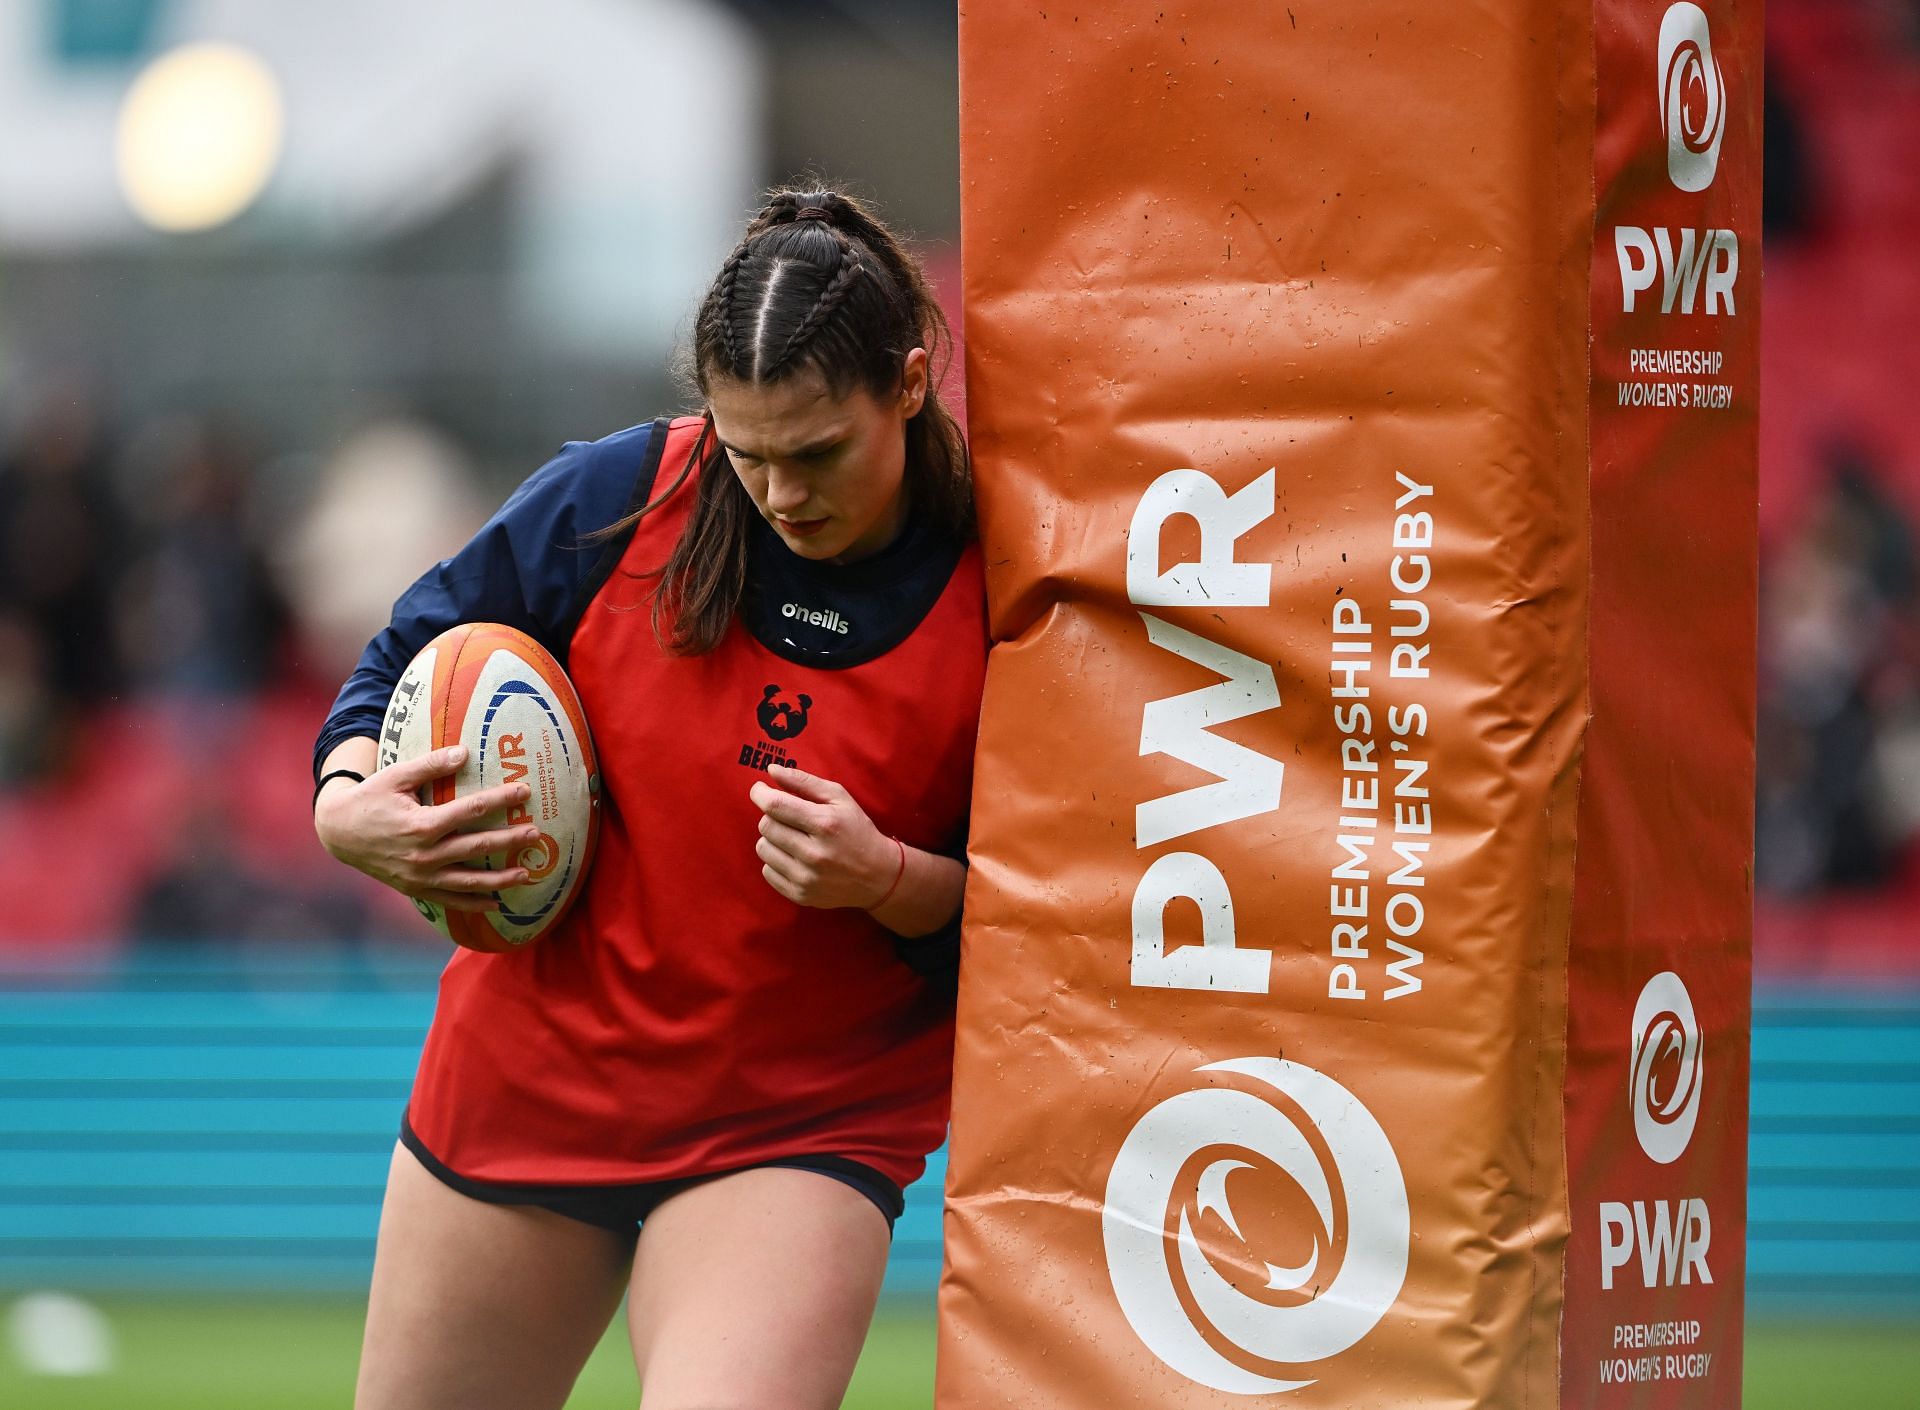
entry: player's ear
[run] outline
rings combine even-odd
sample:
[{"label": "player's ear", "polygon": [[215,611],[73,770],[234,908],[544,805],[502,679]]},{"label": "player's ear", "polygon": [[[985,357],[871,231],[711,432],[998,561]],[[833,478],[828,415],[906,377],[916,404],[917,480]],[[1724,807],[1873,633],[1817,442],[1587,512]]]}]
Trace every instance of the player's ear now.
[{"label": "player's ear", "polygon": [[924,404],[929,386],[928,354],[924,348],[915,347],[907,353],[903,363],[901,391],[901,409],[905,419],[910,419],[919,413]]}]

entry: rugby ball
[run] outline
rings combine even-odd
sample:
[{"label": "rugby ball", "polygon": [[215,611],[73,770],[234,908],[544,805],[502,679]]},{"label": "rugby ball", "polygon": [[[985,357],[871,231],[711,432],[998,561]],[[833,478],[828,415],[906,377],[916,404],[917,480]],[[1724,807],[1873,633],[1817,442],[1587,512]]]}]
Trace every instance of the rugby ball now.
[{"label": "rugby ball", "polygon": [[504,624],[480,623],[459,625],[430,640],[403,672],[391,696],[380,734],[378,760],[380,768],[454,744],[465,744],[468,757],[455,775],[436,780],[422,791],[422,803],[443,804],[504,783],[526,782],[531,797],[507,816],[507,825],[537,825],[541,838],[512,856],[494,854],[473,865],[493,871],[518,864],[531,874],[528,884],[491,893],[500,905],[495,912],[459,911],[416,899],[414,905],[440,933],[461,946],[491,952],[514,951],[538,939],[559,922],[579,892],[592,856],[599,818],[599,776],[586,720],[574,688],[552,655],[528,635]]}]

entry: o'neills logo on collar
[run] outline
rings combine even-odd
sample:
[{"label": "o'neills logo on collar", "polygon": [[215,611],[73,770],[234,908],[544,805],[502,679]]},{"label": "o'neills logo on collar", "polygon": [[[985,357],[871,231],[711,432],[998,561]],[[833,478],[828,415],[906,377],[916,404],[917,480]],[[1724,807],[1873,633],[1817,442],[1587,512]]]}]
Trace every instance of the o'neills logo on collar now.
[{"label": "o'neills logo on collar", "polygon": [[782,617],[803,621],[815,626],[841,634],[848,634],[851,629],[846,619],[836,611],[823,611],[811,609],[789,602],[782,607]]}]

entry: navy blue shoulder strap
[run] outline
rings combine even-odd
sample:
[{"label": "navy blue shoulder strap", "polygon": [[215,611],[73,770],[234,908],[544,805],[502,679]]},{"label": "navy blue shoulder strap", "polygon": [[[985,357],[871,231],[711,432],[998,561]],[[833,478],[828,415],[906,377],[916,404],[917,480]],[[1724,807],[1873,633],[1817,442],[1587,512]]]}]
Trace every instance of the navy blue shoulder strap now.
[{"label": "navy blue shoulder strap", "polygon": [[563,618],[564,635],[570,640],[587,608],[621,561],[637,527],[637,515],[650,503],[668,440],[669,418],[658,418],[650,424],[646,448],[636,472],[625,508],[611,523],[629,520],[617,533],[607,536],[602,542],[602,549],[580,581],[576,593]]}]

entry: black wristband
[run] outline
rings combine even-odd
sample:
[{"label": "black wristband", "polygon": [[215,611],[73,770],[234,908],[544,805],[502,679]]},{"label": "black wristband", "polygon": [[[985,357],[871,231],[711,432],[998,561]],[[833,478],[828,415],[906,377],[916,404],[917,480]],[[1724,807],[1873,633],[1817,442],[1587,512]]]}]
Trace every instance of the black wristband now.
[{"label": "black wristband", "polygon": [[366,780],[365,775],[357,771],[349,769],[336,769],[325,774],[317,781],[313,796],[313,807],[317,808],[317,804],[320,793],[328,782],[336,778],[345,777],[363,784]]}]

